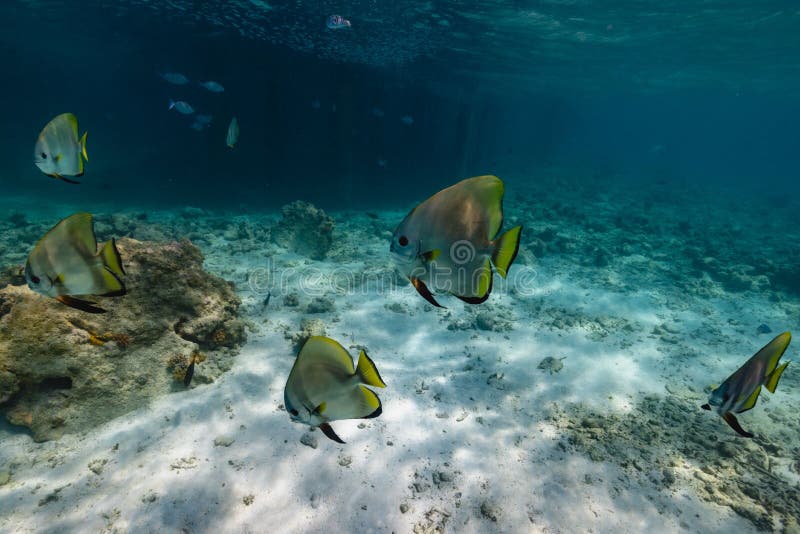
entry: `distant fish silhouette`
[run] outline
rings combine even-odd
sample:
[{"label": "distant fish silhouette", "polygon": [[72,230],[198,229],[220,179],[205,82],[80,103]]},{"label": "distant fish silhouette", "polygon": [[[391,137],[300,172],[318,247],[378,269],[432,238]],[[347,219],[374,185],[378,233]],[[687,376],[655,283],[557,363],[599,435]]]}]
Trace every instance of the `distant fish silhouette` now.
[{"label": "distant fish silhouette", "polygon": [[213,81],[206,81],[204,82],[199,82],[199,85],[203,87],[207,90],[214,93],[221,93],[225,91],[223,86],[217,82]]},{"label": "distant fish silhouette", "polygon": [[347,28],[351,27],[351,22],[339,15],[333,15],[329,16],[326,22],[327,28],[334,30]]},{"label": "distant fish silhouette", "polygon": [[185,85],[190,81],[187,77],[180,73],[167,72],[160,75],[163,79],[169,83],[176,85]]}]

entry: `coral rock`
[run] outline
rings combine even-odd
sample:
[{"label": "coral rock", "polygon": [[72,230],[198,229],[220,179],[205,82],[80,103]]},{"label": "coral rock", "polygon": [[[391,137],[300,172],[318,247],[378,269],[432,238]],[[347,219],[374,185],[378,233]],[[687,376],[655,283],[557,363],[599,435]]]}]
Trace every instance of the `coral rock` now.
[{"label": "coral rock", "polygon": [[117,242],[126,272],[127,295],[116,298],[96,298],[97,303],[108,313],[92,315],[67,307],[54,300],[34,293],[25,286],[7,285],[0,292],[0,336],[0,410],[11,423],[28,427],[37,441],[55,439],[64,433],[80,432],[145,405],[150,399],[185,388],[174,380],[166,365],[170,354],[182,354],[187,358],[200,349],[214,356],[194,371],[210,380],[229,368],[237,346],[245,340],[244,327],[237,317],[240,302],[231,284],[202,270],[203,258],[198,248],[188,241],[157,244],[123,238]]},{"label": "coral rock", "polygon": [[282,218],[273,230],[272,234],[276,243],[290,250],[317,260],[324,259],[331,247],[334,222],[325,212],[309,203],[301,201],[296,201],[282,208]]}]

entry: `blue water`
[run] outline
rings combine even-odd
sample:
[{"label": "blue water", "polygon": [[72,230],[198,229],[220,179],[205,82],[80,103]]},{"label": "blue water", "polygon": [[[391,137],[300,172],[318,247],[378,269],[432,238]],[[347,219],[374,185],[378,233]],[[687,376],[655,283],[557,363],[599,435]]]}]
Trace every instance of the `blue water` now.
[{"label": "blue water", "polygon": [[[0,146],[3,191],[64,200],[96,199],[131,204],[276,207],[299,196],[328,208],[402,206],[431,189],[470,175],[491,172],[509,180],[536,180],[545,168],[562,167],[603,180],[624,176],[633,179],[715,184],[757,192],[796,194],[800,80],[798,10],[786,2],[671,2],[652,5],[635,2],[394,2],[256,2],[122,1],[110,4],[91,1],[73,5],[55,1],[5,2],[0,9],[0,57],[3,67],[3,142]],[[89,162],[83,187],[73,188],[46,180],[29,161],[36,134],[50,118],[64,111],[73,111],[88,134]],[[185,99],[200,113],[213,115],[213,124],[202,133],[190,129],[191,119],[166,110],[170,99]],[[242,135],[233,152],[224,145],[225,129],[232,115],[239,116]],[[341,13],[353,22],[352,29],[331,31],[323,24],[330,13]],[[170,85],[158,76],[162,72],[183,72],[192,82],[186,86]],[[222,83],[227,91],[215,95],[195,84],[208,79]],[[400,120],[407,115],[414,119],[410,127]]]}]

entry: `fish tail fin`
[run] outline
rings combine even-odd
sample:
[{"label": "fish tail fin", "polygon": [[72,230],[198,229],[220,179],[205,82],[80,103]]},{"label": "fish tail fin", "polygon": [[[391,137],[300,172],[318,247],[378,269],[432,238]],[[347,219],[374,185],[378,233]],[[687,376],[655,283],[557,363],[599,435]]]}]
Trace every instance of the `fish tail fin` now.
[{"label": "fish tail fin", "polygon": [[101,250],[101,254],[104,266],[117,276],[123,276],[125,273],[122,263],[121,257],[117,248],[115,239],[113,238],[104,244]]},{"label": "fish tail fin", "polygon": [[387,386],[382,379],[373,361],[368,356],[364,350],[361,350],[356,370],[363,383],[373,386],[383,388]]},{"label": "fish tail fin", "polygon": [[87,153],[86,146],[88,131],[83,133],[83,135],[80,140],[80,145],[81,153],[84,159],[87,161],[89,160]]},{"label": "fish tail fin", "polygon": [[380,400],[374,392],[362,385],[359,386],[362,397],[363,395],[362,402],[364,406],[366,406],[369,411],[366,415],[362,416],[363,419],[375,418],[381,415],[382,411],[382,405]]},{"label": "fish tail fin", "polygon": [[509,230],[500,236],[495,242],[495,247],[492,256],[492,262],[496,268],[501,277],[505,278],[510,267],[517,255],[519,248],[522,226],[517,226]]},{"label": "fish tail fin", "polygon": [[103,264],[103,268],[101,274],[105,291],[102,296],[121,296],[126,294],[126,288],[120,277],[124,275],[124,271],[119,253],[116,247],[115,240],[113,239],[104,244],[99,254]]},{"label": "fish tail fin", "polygon": [[765,385],[765,386],[770,393],[774,393],[777,387],[780,378],[783,372],[786,368],[790,362],[787,361],[773,371]]}]

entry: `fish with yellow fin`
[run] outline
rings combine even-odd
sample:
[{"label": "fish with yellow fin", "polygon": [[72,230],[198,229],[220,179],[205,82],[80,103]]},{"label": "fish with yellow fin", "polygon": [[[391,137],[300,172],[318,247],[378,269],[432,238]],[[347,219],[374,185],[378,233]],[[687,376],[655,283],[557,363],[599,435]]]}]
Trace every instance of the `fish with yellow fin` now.
[{"label": "fish with yellow fin", "polygon": [[86,147],[87,131],[79,138],[77,117],[71,113],[63,113],[50,121],[41,131],[36,142],[34,152],[34,161],[37,167],[44,173],[52,177],[57,178],[69,183],[76,184],[81,183],[66,177],[68,176],[82,176],[84,172],[84,160],[88,161]]},{"label": "fish with yellow fin", "polygon": [[292,420],[318,428],[329,438],[339,443],[345,443],[331,428],[330,422],[337,420],[378,417],[382,412],[382,404],[377,395],[363,384],[382,388],[386,386],[375,365],[363,349],[360,353],[356,368],[347,350],[334,340],[323,336],[315,336],[308,339],[298,354],[287,381],[284,392],[284,405]]},{"label": "fish with yellow fin", "polygon": [[791,332],[784,332],[776,337],[754,355],[741,367],[710,393],[709,402],[700,407],[706,410],[714,409],[725,420],[727,424],[741,436],[751,438],[753,434],[744,430],[740,425],[734,414],[748,411],[754,407],[764,385],[771,394],[775,392],[779,379],[788,365],[788,361],[778,366],[779,361],[791,341]]},{"label": "fish with yellow fin", "polygon": [[30,289],[42,295],[54,298],[68,306],[91,313],[105,313],[104,309],[97,307],[94,303],[74,297],[87,295],[112,297],[124,295],[127,291],[121,277],[125,275],[120,255],[113,238],[98,248],[93,228],[92,214],[82,212],[78,212],[60,221],[39,240],[29,255],[25,268],[25,278]]},{"label": "fish with yellow fin", "polygon": [[517,226],[500,235],[503,219],[502,202],[505,184],[495,176],[487,175],[466,179],[437,193],[414,208],[395,230],[390,248],[391,255],[401,273],[408,278],[419,294],[434,306],[441,307],[434,297],[432,291],[449,293],[470,304],[483,303],[492,291],[493,266],[504,279],[518,252],[522,226]]}]

